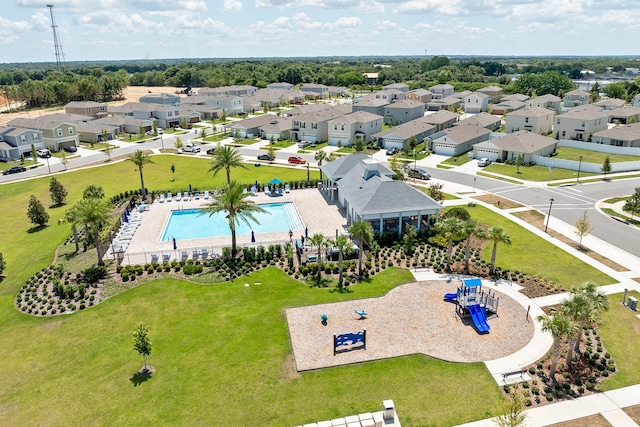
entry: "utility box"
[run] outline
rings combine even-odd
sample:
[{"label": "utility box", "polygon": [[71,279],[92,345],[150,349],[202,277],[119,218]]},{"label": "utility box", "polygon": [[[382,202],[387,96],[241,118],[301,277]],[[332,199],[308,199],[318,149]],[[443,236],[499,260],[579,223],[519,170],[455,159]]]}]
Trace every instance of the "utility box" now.
[{"label": "utility box", "polygon": [[393,400],[384,400],[383,403],[383,418],[385,422],[385,423],[390,422],[394,422],[395,418],[395,408]]},{"label": "utility box", "polygon": [[637,311],[638,302],[637,298],[630,296],[629,295],[627,302],[627,307],[632,310],[635,311]]}]

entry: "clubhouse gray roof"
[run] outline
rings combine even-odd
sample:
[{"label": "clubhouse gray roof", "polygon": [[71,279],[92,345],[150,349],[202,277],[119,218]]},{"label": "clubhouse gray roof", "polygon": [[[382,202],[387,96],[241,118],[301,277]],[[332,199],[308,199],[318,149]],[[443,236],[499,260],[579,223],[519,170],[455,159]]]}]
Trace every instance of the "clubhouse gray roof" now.
[{"label": "clubhouse gray roof", "polygon": [[[331,180],[336,181],[343,178],[344,176],[358,164],[370,158],[366,155],[362,154],[354,154],[347,156],[341,157],[331,162],[324,164],[320,167],[321,171]],[[378,169],[383,175],[394,175],[394,172],[384,166],[380,165]]]}]

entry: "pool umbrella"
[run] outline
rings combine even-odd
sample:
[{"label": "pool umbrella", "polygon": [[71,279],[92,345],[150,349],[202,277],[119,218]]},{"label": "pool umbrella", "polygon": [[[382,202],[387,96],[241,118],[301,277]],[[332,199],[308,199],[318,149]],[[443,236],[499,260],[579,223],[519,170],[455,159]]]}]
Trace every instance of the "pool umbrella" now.
[{"label": "pool umbrella", "polygon": [[128,215],[125,214],[123,220],[124,218],[124,222],[127,223],[129,222],[129,218]]},{"label": "pool umbrella", "polygon": [[305,238],[308,239],[308,227],[305,227]]},{"label": "pool umbrella", "polygon": [[175,250],[177,249],[177,245],[176,240],[177,239],[173,238],[173,249]]},{"label": "pool umbrella", "polygon": [[253,229],[251,232],[251,242],[254,243],[255,243],[256,239],[255,241],[255,235]]},{"label": "pool umbrella", "polygon": [[274,185],[282,184],[282,181],[276,178],[273,179],[267,184]]}]

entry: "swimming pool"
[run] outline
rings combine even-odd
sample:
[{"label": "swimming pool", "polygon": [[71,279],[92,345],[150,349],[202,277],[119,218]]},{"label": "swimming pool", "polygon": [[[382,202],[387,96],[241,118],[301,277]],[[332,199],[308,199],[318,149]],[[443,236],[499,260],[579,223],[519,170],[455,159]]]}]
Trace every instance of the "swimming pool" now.
[{"label": "swimming pool", "polygon": [[[186,210],[172,211],[161,235],[161,241],[193,239],[231,236],[228,220],[225,212],[219,212],[213,215],[202,214],[200,209],[187,209]],[[283,202],[279,203],[259,204],[266,212],[257,212],[254,216],[260,224],[250,222],[249,226],[240,221],[236,221],[236,235],[250,234],[252,230],[256,234],[265,233],[294,231],[304,229],[301,219],[293,202]]]}]

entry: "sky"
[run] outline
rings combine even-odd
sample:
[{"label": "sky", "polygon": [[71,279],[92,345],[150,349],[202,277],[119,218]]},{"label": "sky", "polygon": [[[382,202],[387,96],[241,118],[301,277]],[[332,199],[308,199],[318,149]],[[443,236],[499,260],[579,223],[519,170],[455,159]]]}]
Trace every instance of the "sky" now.
[{"label": "sky", "polygon": [[[182,58],[213,58],[418,55],[527,56],[566,55],[634,55],[639,53],[636,41],[640,39],[640,1],[635,0],[208,0],[51,0],[65,61]],[[0,0],[0,63],[56,61],[49,11],[44,0]]]}]

